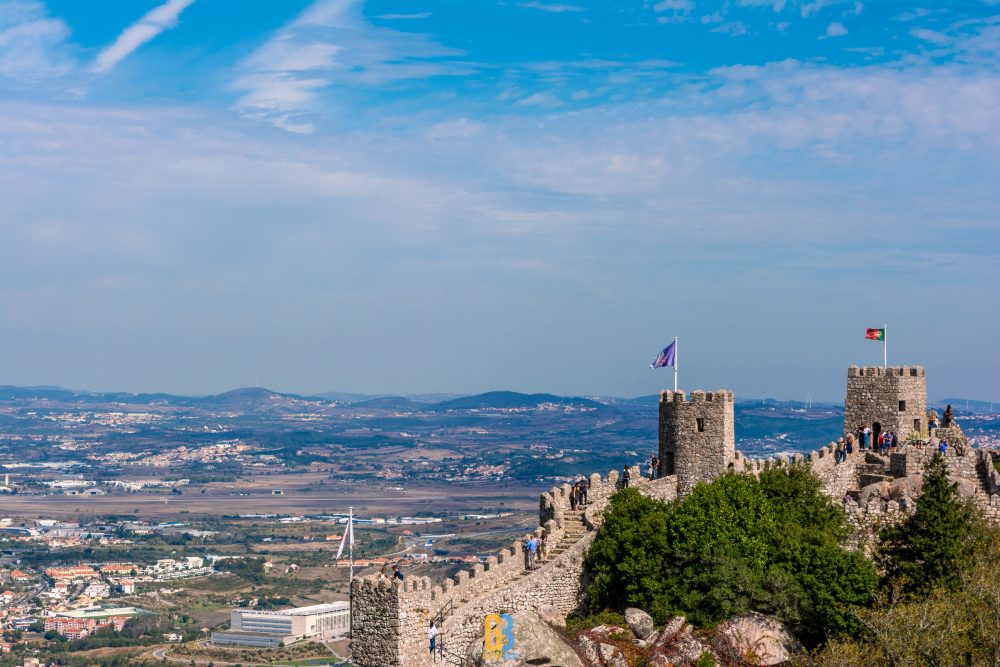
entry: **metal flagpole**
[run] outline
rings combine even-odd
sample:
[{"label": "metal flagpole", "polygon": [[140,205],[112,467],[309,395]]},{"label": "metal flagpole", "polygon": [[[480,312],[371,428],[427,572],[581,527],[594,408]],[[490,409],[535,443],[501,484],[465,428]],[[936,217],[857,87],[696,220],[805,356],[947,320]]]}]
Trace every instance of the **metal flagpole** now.
[{"label": "metal flagpole", "polygon": [[883,332],[884,354],[884,369],[887,368],[887,326],[884,322],[883,327]]},{"label": "metal flagpole", "polygon": [[[349,586],[349,607],[350,613],[348,635],[353,641],[353,507],[349,505],[349,521],[345,530],[344,539],[349,540],[349,559],[350,563]],[[343,541],[340,548],[343,549]],[[338,551],[338,560],[340,555]]]},{"label": "metal flagpole", "polygon": [[678,337],[675,337],[674,350],[674,391],[676,392],[678,389]]}]

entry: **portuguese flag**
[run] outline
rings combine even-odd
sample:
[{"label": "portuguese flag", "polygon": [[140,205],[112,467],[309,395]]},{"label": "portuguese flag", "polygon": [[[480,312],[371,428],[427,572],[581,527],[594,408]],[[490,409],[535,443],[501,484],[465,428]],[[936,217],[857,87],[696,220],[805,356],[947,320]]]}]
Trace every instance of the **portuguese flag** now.
[{"label": "portuguese flag", "polygon": [[885,328],[866,328],[866,339],[870,340],[883,341],[885,340]]}]

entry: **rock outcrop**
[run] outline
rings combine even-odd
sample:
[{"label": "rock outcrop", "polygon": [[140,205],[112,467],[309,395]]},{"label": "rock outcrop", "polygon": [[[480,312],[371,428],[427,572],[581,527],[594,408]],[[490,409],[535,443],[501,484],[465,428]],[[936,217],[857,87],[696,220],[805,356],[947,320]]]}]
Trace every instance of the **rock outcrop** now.
[{"label": "rock outcrop", "polygon": [[764,665],[777,665],[788,661],[803,650],[801,645],[785,625],[771,618],[755,613],[751,613],[733,619],[717,626],[716,635],[730,644],[740,658],[753,664]]},{"label": "rock outcrop", "polygon": [[560,634],[551,628],[536,612],[524,611],[513,615],[515,639],[513,653],[508,660],[496,660],[483,655],[483,641],[482,637],[471,645],[468,657],[470,662],[478,667],[520,667],[524,665],[543,665],[547,667],[585,667],[577,653]]}]

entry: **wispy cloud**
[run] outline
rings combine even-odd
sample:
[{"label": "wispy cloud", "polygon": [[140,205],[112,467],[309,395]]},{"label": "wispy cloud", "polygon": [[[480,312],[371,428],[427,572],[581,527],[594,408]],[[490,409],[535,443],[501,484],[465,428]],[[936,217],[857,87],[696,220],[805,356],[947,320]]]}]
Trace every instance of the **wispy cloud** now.
[{"label": "wispy cloud", "polygon": [[535,0],[519,3],[519,7],[534,9],[552,13],[582,12],[586,11],[584,7],[568,4],[539,2]]},{"label": "wispy cloud", "polygon": [[284,129],[300,133],[310,133],[315,130],[314,120],[309,116],[315,109],[320,91],[333,86],[373,86],[404,80],[467,73],[469,68],[451,61],[459,52],[441,46],[426,36],[373,26],[364,19],[359,0],[318,0],[266,41],[241,64],[232,88],[242,93],[235,107],[246,116],[262,118]]},{"label": "wispy cloud", "polygon": [[391,13],[375,16],[376,19],[389,20],[415,20],[426,19],[433,15],[431,12],[420,12],[418,13]]},{"label": "wispy cloud", "polygon": [[195,1],[193,0],[169,0],[165,3],[149,11],[136,22],[126,28],[111,45],[99,53],[92,68],[97,72],[105,72],[111,69],[121,61],[141,46],[151,40],[164,31],[176,26],[181,12]]},{"label": "wispy cloud", "polygon": [[831,22],[827,27],[825,34],[825,37],[830,38],[839,37],[848,34],[847,28],[841,22]]},{"label": "wispy cloud", "polygon": [[655,13],[668,13],[657,18],[658,23],[678,23],[686,21],[694,8],[694,2],[691,0],[661,0],[652,6]]},{"label": "wispy cloud", "polygon": [[0,3],[0,76],[25,79],[33,79],[63,72],[68,68],[68,61],[60,51],[70,33],[68,26],[60,19],[48,17],[44,4],[32,0]]}]

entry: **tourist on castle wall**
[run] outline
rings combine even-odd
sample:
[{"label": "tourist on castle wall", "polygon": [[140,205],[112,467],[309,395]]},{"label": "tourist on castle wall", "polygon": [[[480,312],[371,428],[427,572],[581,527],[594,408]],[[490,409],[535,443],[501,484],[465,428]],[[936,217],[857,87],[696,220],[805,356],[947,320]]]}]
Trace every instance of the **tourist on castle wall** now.
[{"label": "tourist on castle wall", "polygon": [[942,456],[946,456],[947,452],[948,443],[947,443],[946,439],[942,438],[939,443],[939,452]]},{"label": "tourist on castle wall", "polygon": [[575,511],[577,507],[577,491],[578,487],[576,483],[570,488],[569,498],[571,511]]},{"label": "tourist on castle wall", "polygon": [[869,426],[865,426],[863,430],[863,436],[866,449],[873,448],[873,444],[871,441],[871,430]]},{"label": "tourist on castle wall", "polygon": [[589,480],[585,477],[586,478],[581,479],[581,497],[582,505],[587,505],[588,503]]},{"label": "tourist on castle wall", "polygon": [[544,563],[547,559],[547,537],[544,532],[539,540],[538,549],[539,549],[538,554],[539,560]]},{"label": "tourist on castle wall", "polygon": [[404,575],[399,566],[400,565],[393,565],[392,567],[393,573],[393,577],[401,581],[404,580]]},{"label": "tourist on castle wall", "polygon": [[434,654],[436,645],[436,639],[438,635],[438,631],[433,620],[430,620],[430,626],[428,632],[429,652],[432,656]]},{"label": "tourist on castle wall", "polygon": [[865,437],[864,436],[864,430],[863,426],[859,425],[856,431],[856,437],[858,441],[860,450],[864,451],[866,447]]},{"label": "tourist on castle wall", "polygon": [[839,465],[841,462],[846,460],[846,457],[844,445],[842,442],[838,441],[835,448],[835,465]]},{"label": "tourist on castle wall", "polygon": [[629,468],[626,464],[623,468],[621,479],[621,488],[624,489],[629,487],[630,477],[630,472]]},{"label": "tourist on castle wall", "polygon": [[844,444],[846,455],[848,455],[853,454],[853,437],[849,435],[845,439],[845,446]]},{"label": "tourist on castle wall", "polygon": [[532,536],[526,543],[528,564],[527,569],[532,570],[536,569],[536,559],[538,547],[538,542],[536,538]]}]

